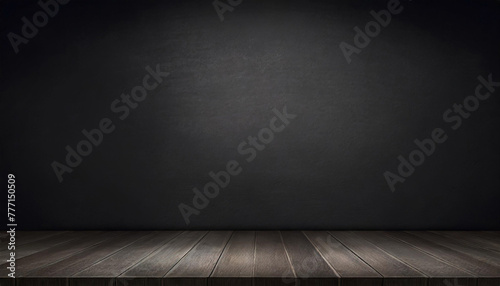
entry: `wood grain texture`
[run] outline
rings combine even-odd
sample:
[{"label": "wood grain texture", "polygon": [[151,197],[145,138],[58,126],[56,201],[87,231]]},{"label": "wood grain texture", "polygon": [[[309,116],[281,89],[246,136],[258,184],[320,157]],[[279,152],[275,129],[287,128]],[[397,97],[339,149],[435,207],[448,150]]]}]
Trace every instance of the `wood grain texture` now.
[{"label": "wood grain texture", "polygon": [[17,231],[16,234],[16,245],[19,246],[23,245],[43,239],[64,233],[66,232],[64,231]]},{"label": "wood grain texture", "polygon": [[231,231],[211,231],[192,249],[166,274],[163,280],[165,285],[206,285],[209,277],[222,253],[232,233]]},{"label": "wood grain texture", "polygon": [[380,232],[357,232],[361,236],[371,242],[379,248],[409,265],[430,277],[445,277],[443,278],[452,277],[470,277],[474,276],[470,272],[459,269],[449,264],[444,261],[425,253],[424,252],[401,241],[386,235]]},{"label": "wood grain texture", "polygon": [[298,231],[281,231],[283,241],[297,280],[299,280],[301,285],[338,285],[339,281],[339,276],[324,259],[303,233]]},{"label": "wood grain texture", "polygon": [[181,233],[178,231],[166,231],[162,232],[156,232],[139,240],[124,248],[103,260],[82,271],[75,274],[74,277],[88,277],[92,278],[97,277],[117,277],[131,267],[132,267],[140,261],[172,239]]},{"label": "wood grain texture", "polygon": [[152,232],[140,231],[136,231],[134,232],[129,232],[110,239],[69,257],[47,266],[39,268],[29,273],[27,276],[34,277],[69,277],[82,270],[87,268],[127,246],[140,238],[150,234]]},{"label": "wood grain texture", "polygon": [[279,231],[256,231],[255,252],[254,285],[287,285],[289,281],[294,281],[295,276],[282,241],[281,236]]},{"label": "wood grain texture", "polygon": [[383,251],[370,242],[351,232],[337,231],[329,231],[333,236],[384,277],[384,285],[387,283],[391,284],[393,281],[397,281],[397,279],[393,280],[392,278],[407,278],[412,284],[419,285],[426,285],[426,276],[422,273],[393,256]]},{"label": "wood grain texture", "polygon": [[489,235],[483,232],[473,231],[433,231],[433,233],[447,237],[469,245],[495,251],[500,251],[500,239]]},{"label": "wood grain texture", "polygon": [[407,233],[409,233],[420,237],[424,239],[441,245],[454,250],[458,251],[482,261],[493,265],[500,266],[500,254],[492,251],[486,251],[478,247],[472,246],[468,244],[462,243],[453,239],[448,238],[438,235],[434,233],[423,231],[412,231]]},{"label": "wood grain texture", "polygon": [[[28,247],[30,254],[17,260],[17,279],[7,278],[7,268],[0,269],[0,286],[8,286],[167,286],[246,285],[250,286],[321,285],[366,286],[500,286],[500,266],[498,262],[499,253],[490,249],[498,242],[498,232],[457,232],[329,231],[143,231],[123,232],[66,232],[53,234],[42,232],[25,235],[25,243],[18,248]],[[49,243],[48,238],[55,238],[55,242]]]},{"label": "wood grain texture", "polygon": [[305,235],[309,238],[310,242],[317,248],[326,260],[335,270],[341,277],[370,278],[381,278],[383,277],[356,255],[327,232],[323,231],[304,231]]},{"label": "wood grain texture", "polygon": [[[44,250],[59,244],[67,242],[71,240],[83,237],[90,234],[90,232],[81,231],[79,232],[65,232],[51,236],[46,237],[42,239],[36,239],[31,242],[27,243],[16,249],[16,258],[19,259],[24,257]],[[4,249],[1,255],[5,255],[8,251]]]},{"label": "wood grain texture", "polygon": [[[64,231],[17,231],[15,239],[16,239],[16,247],[19,249],[21,246],[53,236],[64,233]],[[0,261],[2,262],[6,261],[9,257],[11,251],[7,249],[7,244],[9,243],[10,237],[6,236],[0,238],[0,247],[1,245],[0,254]],[[17,258],[23,257],[22,253],[17,253]]]},{"label": "wood grain texture", "polygon": [[428,254],[446,261],[450,264],[458,268],[467,270],[476,276],[483,277],[498,277],[500,274],[500,267],[486,263],[473,257],[457,251],[410,234],[402,232],[386,232],[386,234],[405,242]]},{"label": "wood grain texture", "polygon": [[207,231],[192,231],[190,232],[185,232],[165,244],[154,252],[122,274],[121,277],[151,277],[160,278],[166,275],[171,268],[190,250],[192,249],[194,245],[206,235]]},{"label": "wood grain texture", "polygon": [[[45,248],[45,244],[42,251],[36,251],[34,248],[31,255],[21,257],[16,259],[16,277],[21,277],[27,274],[34,269],[54,262],[93,245],[98,243],[104,239],[103,236],[112,236],[117,234],[114,231],[106,234],[103,232],[82,232],[80,233],[71,233],[73,239],[66,240],[65,242],[57,244],[51,247]],[[8,263],[0,265],[0,277],[6,276]],[[22,246],[18,248],[20,251],[24,248]],[[37,245],[37,242],[32,243]],[[16,253],[17,255],[17,248]]]},{"label": "wood grain texture", "polygon": [[487,235],[492,239],[498,240],[499,238],[500,240],[500,231],[480,231],[483,233]]},{"label": "wood grain texture", "polygon": [[255,231],[237,231],[234,232],[222,254],[212,274],[209,279],[209,285],[252,285],[252,279],[254,276],[254,265],[255,243]]},{"label": "wood grain texture", "polygon": [[88,236],[70,241],[66,243],[60,244],[45,250],[23,258],[18,260],[16,269],[17,269],[19,277],[28,275],[32,271],[40,267],[54,263],[100,243],[123,233],[117,232],[97,232]]}]

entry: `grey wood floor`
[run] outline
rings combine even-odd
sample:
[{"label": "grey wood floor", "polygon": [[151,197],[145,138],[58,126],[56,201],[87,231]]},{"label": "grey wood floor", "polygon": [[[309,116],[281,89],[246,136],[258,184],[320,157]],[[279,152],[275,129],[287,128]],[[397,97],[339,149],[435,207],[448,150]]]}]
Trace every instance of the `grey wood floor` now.
[{"label": "grey wood floor", "polygon": [[133,231],[71,231],[59,232],[38,231],[34,232],[18,232],[16,238],[16,279],[9,278],[6,260],[8,254],[6,242],[2,242],[0,276],[0,286],[29,285],[100,285],[104,286],[167,285],[363,285],[466,286],[500,286],[500,232],[442,232],[420,231],[401,232],[383,231]]}]

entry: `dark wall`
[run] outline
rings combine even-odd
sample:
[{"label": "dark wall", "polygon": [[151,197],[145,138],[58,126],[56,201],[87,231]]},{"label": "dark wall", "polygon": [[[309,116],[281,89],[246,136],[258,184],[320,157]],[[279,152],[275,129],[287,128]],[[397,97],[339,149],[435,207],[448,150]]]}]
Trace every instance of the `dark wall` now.
[{"label": "dark wall", "polygon": [[[401,1],[402,12],[393,16],[390,23],[348,63],[339,46],[343,42],[354,45],[355,27],[363,28],[373,18],[369,11],[387,9],[387,1],[244,1],[219,17],[211,1],[78,1],[74,0],[59,7],[59,11],[26,43],[20,44],[16,55],[7,35],[11,32],[22,36],[23,16],[30,20],[41,7],[35,2],[1,1],[1,98],[2,128],[1,143],[2,189],[6,184],[8,172],[16,175],[16,206],[18,229],[112,229],[225,228],[454,229],[500,229],[499,122],[500,90],[479,89],[492,95],[466,114],[453,111],[453,104],[462,104],[468,96],[474,96],[479,76],[500,82],[500,1]],[[113,129],[93,151],[59,181],[53,163],[68,172],[66,145],[74,149],[85,137],[81,131],[98,128],[102,118],[108,118]],[[203,189],[212,179],[208,173],[224,170],[231,159],[240,164],[231,168],[240,171],[216,197],[196,200],[200,209],[194,209],[187,226],[178,205],[193,207],[193,188]],[[116,104],[114,112],[110,104],[142,83],[148,67],[170,73],[125,117],[125,103]],[[251,158],[249,144],[237,147],[250,136],[269,136],[270,120],[286,108],[293,119]],[[413,140],[431,138],[434,131],[437,141],[447,138],[444,143],[426,143],[430,154],[420,166],[398,173],[399,155],[407,160],[417,146]],[[395,191],[391,190],[384,174],[393,180]],[[475,99],[468,98],[469,108]]]}]

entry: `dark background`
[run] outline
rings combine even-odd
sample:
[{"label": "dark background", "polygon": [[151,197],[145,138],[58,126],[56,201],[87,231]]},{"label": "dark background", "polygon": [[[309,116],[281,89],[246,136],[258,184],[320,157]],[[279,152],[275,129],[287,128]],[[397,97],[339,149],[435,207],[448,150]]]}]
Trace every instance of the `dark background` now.
[{"label": "dark background", "polygon": [[[210,1],[73,1],[60,7],[59,13],[15,54],[7,38],[8,31],[20,34],[23,15],[30,19],[39,8],[35,1],[1,1],[1,163],[2,189],[6,199],[7,173],[16,174],[18,229],[168,229],[172,228],[237,229],[329,229],[500,229],[499,90],[454,132],[441,118],[444,111],[474,92],[479,74],[500,80],[500,1],[401,1],[404,10],[348,64],[338,46],[343,41],[353,44],[354,26],[362,27],[372,19],[369,11],[385,9],[388,1],[244,1],[220,21]],[[177,207],[181,203],[191,204],[193,187],[202,188],[210,179],[208,172],[223,170],[228,159],[239,161],[244,169],[187,227]],[[111,117],[117,128],[60,184],[51,167],[52,161],[64,162],[66,144],[73,147],[84,138],[80,130],[96,128],[101,118]],[[391,192],[382,174],[386,171],[396,172],[399,155],[407,156],[416,147],[412,141],[429,137],[435,127],[445,128],[449,137],[395,192]],[[159,65],[171,75],[122,122],[110,110],[110,102],[142,82],[146,67]],[[249,164],[236,150],[239,143],[268,125],[273,109],[285,107],[298,117]],[[1,216],[6,217],[3,202]]]}]

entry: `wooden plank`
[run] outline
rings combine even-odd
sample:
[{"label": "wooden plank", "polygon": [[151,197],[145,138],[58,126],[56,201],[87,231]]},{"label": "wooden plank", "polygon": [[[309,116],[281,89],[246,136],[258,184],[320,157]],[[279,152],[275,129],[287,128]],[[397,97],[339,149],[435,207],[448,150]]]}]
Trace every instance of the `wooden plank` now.
[{"label": "wooden plank", "polygon": [[356,255],[327,232],[323,231],[305,231],[304,233],[311,243],[313,244],[323,257],[338,274],[340,277],[340,285],[366,285],[381,286],[383,282],[383,277]]},{"label": "wooden plank", "polygon": [[393,256],[388,254],[363,238],[351,232],[341,231],[328,231],[334,237],[384,277],[384,286],[386,282],[390,284],[397,280],[391,278],[398,278],[405,277],[409,279],[405,280],[411,285],[426,285],[426,276],[422,273]]},{"label": "wooden plank", "polygon": [[294,271],[297,280],[300,285],[339,285],[339,276],[328,264],[303,233],[298,231],[285,231],[281,232],[284,245]]},{"label": "wooden plank", "polygon": [[160,278],[166,275],[171,268],[188,252],[192,249],[194,245],[204,237],[208,233],[205,231],[188,231],[190,232],[185,232],[173,239],[143,259],[143,260],[132,267],[124,273],[119,276],[122,277],[132,277],[155,278]]},{"label": "wooden plank", "polygon": [[481,231],[491,237],[495,237],[496,239],[500,239],[500,231]]},{"label": "wooden plank", "polygon": [[455,233],[466,233],[474,236],[479,237],[483,239],[493,241],[497,244],[500,243],[500,231],[448,231],[446,232]]},{"label": "wooden plank", "polygon": [[129,245],[135,241],[152,233],[148,231],[135,231],[133,232],[128,232],[122,235],[119,235],[101,243],[76,254],[52,264],[37,269],[29,273],[27,276],[32,277],[69,277],[80,271],[89,267],[99,261]]},{"label": "wooden plank", "polygon": [[29,272],[46,265],[49,265],[72,255],[92,246],[120,234],[116,232],[95,232],[90,235],[61,244],[52,247],[17,260],[16,267],[17,277],[21,277],[26,276]]},{"label": "wooden plank", "polygon": [[79,277],[100,278],[102,277],[113,278],[118,276],[150,254],[181,233],[180,231],[163,231],[161,232],[155,232],[140,239],[131,244],[110,256],[75,274],[71,277]]},{"label": "wooden plank", "polygon": [[465,244],[489,250],[500,251],[500,238],[492,237],[494,238],[488,237],[487,238],[487,234],[482,234],[481,232],[465,231],[433,231],[433,233],[456,240]]},{"label": "wooden plank", "polygon": [[16,246],[20,246],[23,245],[40,240],[60,234],[67,232],[65,231],[17,231],[16,234]]},{"label": "wooden plank", "polygon": [[379,248],[409,265],[417,269],[429,277],[429,286],[437,285],[436,286],[443,284],[443,279],[450,278],[458,278],[457,280],[460,285],[469,286],[475,286],[476,280],[471,273],[457,268],[447,263],[446,261],[438,259],[423,252],[412,246],[379,232],[373,232],[364,231],[356,233],[372,243]]},{"label": "wooden plank", "polygon": [[405,242],[428,254],[446,261],[450,264],[458,268],[466,270],[477,276],[490,277],[498,277],[500,274],[500,267],[489,264],[468,255],[429,241],[423,239],[405,232],[385,232],[386,234]]},{"label": "wooden plank", "polygon": [[[90,234],[90,232],[79,231],[81,232],[65,232],[52,236],[51,236],[22,245],[22,247],[16,248],[16,260],[24,257],[44,250],[59,244],[67,242],[71,240],[79,238]],[[4,250],[0,256],[3,256],[10,251]]]},{"label": "wooden plank", "polygon": [[[164,286],[179,285],[183,286],[220,285],[283,285],[298,284],[302,286],[311,285],[377,286],[407,285],[424,286],[500,286],[500,253],[487,249],[497,242],[496,233],[480,232],[362,232],[284,231],[234,232],[232,236],[230,231],[197,232],[153,232],[107,233],[110,237],[104,237],[96,232],[78,232],[55,233],[52,237],[47,231],[25,236],[26,245],[33,253],[17,260],[17,280],[0,279],[1,285],[16,286],[58,285],[65,286]],[[46,248],[50,244],[49,238],[56,238],[56,244]],[[37,245],[44,249],[38,250],[32,246]],[[6,276],[6,267],[0,271]],[[45,237],[36,240],[37,235]],[[71,236],[59,237],[71,233]]]},{"label": "wooden plank", "polygon": [[[28,255],[33,254],[24,251],[20,251],[21,247],[27,244],[42,240],[51,237],[64,233],[66,231],[16,231],[15,244],[16,242],[16,259],[19,259]],[[3,262],[9,258],[10,251],[2,247],[2,249],[0,252],[0,258],[2,262]],[[38,285],[38,281],[32,280],[23,280],[17,279],[19,285]],[[7,285],[14,285],[15,280],[10,278],[4,280],[0,279],[0,286]],[[56,281],[50,281],[53,285],[57,285],[61,282],[61,278]],[[6,273],[3,269],[0,272],[0,276],[5,275]],[[6,243],[8,242],[9,236],[6,236]],[[2,245],[3,247],[3,239],[1,239]]]},{"label": "wooden plank", "polygon": [[328,232],[322,231],[306,231],[305,234],[313,245],[317,248],[326,260],[335,270],[339,274],[341,278],[345,277],[364,278],[382,278],[382,276],[332,236]]},{"label": "wooden plank", "polygon": [[255,232],[251,231],[238,231],[234,232],[222,254],[214,270],[209,279],[209,285],[252,285],[254,269],[255,236]]},{"label": "wooden plank", "polygon": [[[48,241],[36,241],[16,249],[16,277],[21,277],[37,267],[46,256],[49,256],[48,259],[58,259],[58,253],[51,253],[51,251],[64,250],[67,246],[67,245],[73,241],[80,241],[90,237],[95,236],[98,232],[90,232],[76,232],[65,234],[61,234],[64,236],[56,238],[56,244],[51,247],[46,246],[53,244]],[[6,277],[9,271],[7,268],[8,263],[0,264],[0,277]],[[18,257],[18,252],[25,253],[33,253],[29,255]],[[24,248],[29,246],[28,252],[24,251]],[[36,246],[40,247],[40,250],[34,247]],[[72,250],[67,251],[72,253]]]},{"label": "wooden plank", "polygon": [[293,271],[281,238],[280,231],[256,231],[255,247],[254,285],[288,285],[287,281],[295,281]]},{"label": "wooden plank", "polygon": [[411,231],[407,233],[415,235],[424,239],[432,242],[463,253],[477,259],[496,266],[500,266],[500,254],[493,252],[487,252],[482,249],[465,244],[458,242],[458,241],[441,236],[434,233],[423,231]]},{"label": "wooden plank", "polygon": [[500,232],[481,231],[472,231],[471,233],[475,236],[480,237],[483,239],[495,242],[496,246],[500,244]]},{"label": "wooden plank", "polygon": [[427,276],[393,256],[388,254],[363,238],[358,236],[351,232],[341,231],[329,231],[333,236],[374,269],[383,276],[383,286],[398,286],[402,285],[409,286],[427,286]]},{"label": "wooden plank", "polygon": [[232,234],[232,231],[211,231],[173,267],[165,276],[163,285],[207,285],[208,279]]}]

